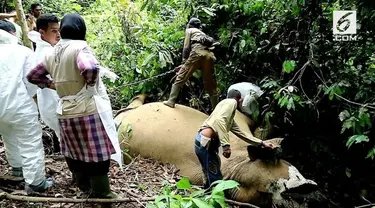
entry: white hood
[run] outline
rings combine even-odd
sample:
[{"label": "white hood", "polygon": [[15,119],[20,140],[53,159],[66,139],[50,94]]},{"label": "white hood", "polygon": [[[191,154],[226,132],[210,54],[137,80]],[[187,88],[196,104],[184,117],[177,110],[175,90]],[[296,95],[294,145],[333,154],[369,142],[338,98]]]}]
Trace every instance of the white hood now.
[{"label": "white hood", "polygon": [[52,53],[53,49],[53,46],[47,42],[41,39],[41,37],[40,33],[35,31],[32,31],[28,33],[28,38],[32,41],[36,43],[36,48],[34,56],[35,62],[34,64],[36,65],[40,63],[44,58],[47,54]]},{"label": "white hood", "polygon": [[0,44],[18,44],[18,38],[14,35],[10,34],[10,33],[5,31],[5,30],[0,29]]},{"label": "white hood", "polygon": [[29,32],[28,33],[28,38],[35,43],[37,43],[39,41],[43,41],[41,38],[41,36],[39,32],[35,31],[31,31]]}]

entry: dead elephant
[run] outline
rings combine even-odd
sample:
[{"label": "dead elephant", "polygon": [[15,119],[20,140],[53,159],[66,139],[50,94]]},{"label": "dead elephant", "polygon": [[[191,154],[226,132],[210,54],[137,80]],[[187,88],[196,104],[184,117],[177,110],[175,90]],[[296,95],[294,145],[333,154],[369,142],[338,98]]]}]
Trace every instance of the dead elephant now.
[{"label": "dead elephant", "polygon": [[[122,150],[127,149],[129,155],[134,156],[139,155],[144,158],[153,158],[161,162],[175,164],[179,170],[179,174],[188,178],[194,184],[199,185],[203,185],[203,174],[200,164],[194,151],[194,144],[193,142],[199,127],[208,116],[194,109],[181,105],[176,105],[176,108],[170,108],[158,102],[143,104],[146,96],[142,95],[135,98],[127,108],[118,113],[115,119],[116,123],[119,124],[119,137]],[[221,169],[225,179],[229,179],[234,180],[240,183],[240,188],[230,192],[229,197],[233,200],[255,204],[262,207],[272,207],[273,204],[279,207],[314,207],[316,204],[308,206],[315,200],[307,200],[312,198],[316,199],[317,188],[317,184],[313,181],[304,178],[296,168],[287,162],[281,159],[272,160],[272,162],[253,158],[254,153],[248,145],[230,132],[232,152],[232,154],[228,160],[221,155],[221,149],[220,147],[221,165]],[[235,119],[239,126],[250,133],[249,126],[252,121],[237,110]],[[131,129],[131,136],[129,136],[129,129]]]}]

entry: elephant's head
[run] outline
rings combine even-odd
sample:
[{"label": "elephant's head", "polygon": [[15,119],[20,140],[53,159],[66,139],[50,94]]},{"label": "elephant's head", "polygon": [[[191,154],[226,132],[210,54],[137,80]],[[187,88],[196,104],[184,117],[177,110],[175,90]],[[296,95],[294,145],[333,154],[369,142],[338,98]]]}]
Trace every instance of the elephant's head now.
[{"label": "elephant's head", "polygon": [[317,191],[318,187],[314,181],[304,178],[300,172],[292,165],[286,161],[279,158],[281,151],[280,149],[272,150],[261,150],[250,146],[247,148],[249,157],[238,156],[230,159],[227,164],[233,164],[224,167],[225,179],[229,179],[237,181],[240,185],[239,189],[234,189],[228,192],[231,198],[238,201],[250,203],[258,205],[262,207],[271,207],[275,205],[278,207],[296,208],[309,207],[316,207],[317,203],[321,203],[324,197]]}]

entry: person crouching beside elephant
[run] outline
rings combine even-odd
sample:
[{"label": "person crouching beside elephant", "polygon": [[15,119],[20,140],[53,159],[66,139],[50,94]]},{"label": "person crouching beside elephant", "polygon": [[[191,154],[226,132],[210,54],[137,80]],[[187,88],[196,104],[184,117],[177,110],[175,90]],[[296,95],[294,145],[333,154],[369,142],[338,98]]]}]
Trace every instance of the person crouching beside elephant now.
[{"label": "person crouching beside elephant", "polygon": [[[110,103],[105,101],[102,96],[97,93],[100,92],[100,67],[97,60],[91,51],[85,40],[86,32],[86,26],[83,18],[77,14],[68,14],[62,19],[60,29],[61,39],[54,48],[53,52],[45,57],[27,76],[28,81],[42,88],[46,88],[55,89],[60,99],[57,108],[58,119],[60,128],[61,142],[61,150],[66,159],[69,169],[75,177],[78,187],[84,192],[91,193],[90,197],[101,198],[118,198],[110,189],[108,174],[110,165],[111,155],[116,153],[121,154],[118,142],[118,137],[114,123]],[[52,80],[47,77],[50,73]]]},{"label": "person crouching beside elephant", "polygon": [[228,92],[227,98],[218,103],[214,110],[201,126],[195,139],[195,152],[201,164],[205,178],[205,188],[208,188],[214,182],[223,178],[220,168],[220,159],[218,155],[219,146],[222,146],[223,150],[223,155],[225,158],[229,158],[231,154],[231,150],[229,140],[229,130],[238,137],[251,145],[260,147],[273,148],[272,144],[263,141],[241,130],[234,120],[236,109],[238,109],[242,102],[241,93],[237,90],[232,90]]},{"label": "person crouching beside elephant", "polygon": [[191,18],[188,24],[188,27],[185,32],[185,36],[183,52],[182,56],[183,56],[182,65],[178,68],[180,68],[177,74],[177,77],[172,87],[168,100],[163,102],[167,106],[174,108],[175,106],[175,102],[181,89],[184,85],[197,69],[201,69],[205,90],[209,93],[212,109],[214,109],[218,102],[217,82],[216,80],[214,66],[215,57],[213,52],[211,50],[220,43],[215,42],[213,38],[207,35],[199,29],[201,25],[201,21],[196,18]]},{"label": "person crouching beside elephant", "polygon": [[271,124],[268,119],[264,118],[263,122],[260,122],[259,114],[260,108],[260,104],[258,100],[264,93],[261,88],[256,85],[249,82],[240,82],[232,85],[228,88],[228,92],[233,89],[240,91],[243,101],[238,110],[249,118],[255,122],[254,129],[254,136],[263,140],[269,137],[271,133],[273,128]]},{"label": "person crouching beside elephant", "polygon": [[228,89],[228,92],[234,89],[239,91],[241,93],[241,97],[243,100],[240,106],[239,107],[239,111],[251,118],[253,114],[255,111],[259,111],[259,106],[257,100],[260,96],[264,94],[264,92],[257,86],[249,82],[242,82],[231,85]]}]

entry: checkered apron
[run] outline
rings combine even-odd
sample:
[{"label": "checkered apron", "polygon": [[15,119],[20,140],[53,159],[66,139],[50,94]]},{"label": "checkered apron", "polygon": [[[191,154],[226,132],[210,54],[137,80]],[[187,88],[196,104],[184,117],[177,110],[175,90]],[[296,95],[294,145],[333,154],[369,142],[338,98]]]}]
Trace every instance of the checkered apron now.
[{"label": "checkered apron", "polygon": [[109,160],[110,156],[116,152],[106,132],[102,122],[100,118],[99,114],[95,114],[86,116],[74,118],[59,118],[59,120],[61,131],[61,148],[63,155],[72,159],[78,160],[86,162],[96,162]]}]

